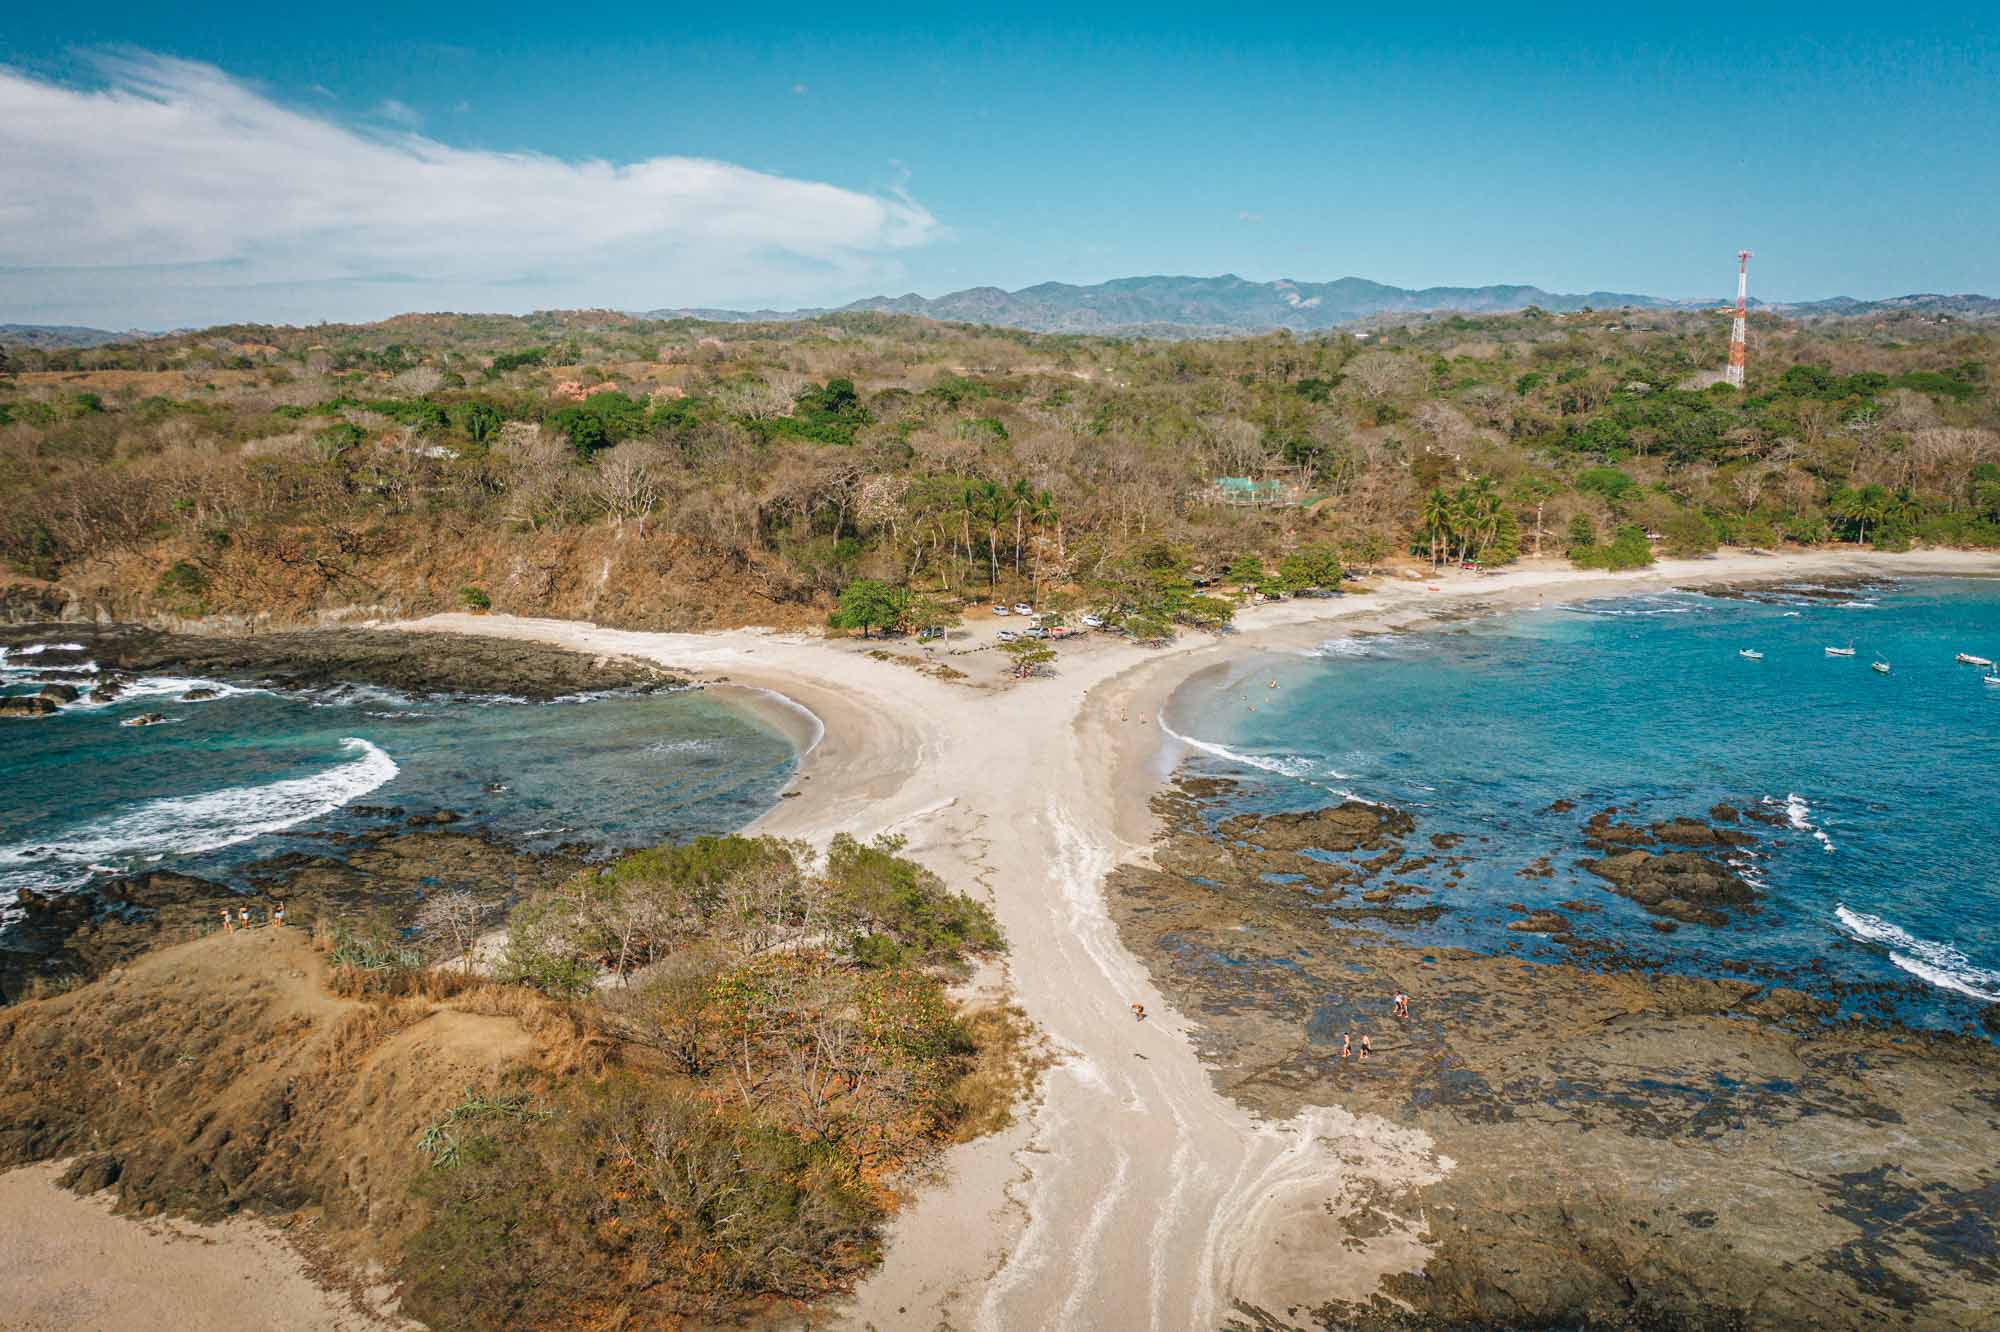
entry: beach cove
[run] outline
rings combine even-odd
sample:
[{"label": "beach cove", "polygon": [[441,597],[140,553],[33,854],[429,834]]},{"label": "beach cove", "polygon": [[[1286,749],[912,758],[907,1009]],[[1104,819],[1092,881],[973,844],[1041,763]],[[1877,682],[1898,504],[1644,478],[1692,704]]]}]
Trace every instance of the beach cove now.
[{"label": "beach cove", "polygon": [[1219,1088],[1210,1018],[1188,1014],[1192,992],[1155,972],[1104,887],[1114,869],[1156,869],[1155,844],[1172,822],[1155,801],[1181,754],[1158,723],[1170,697],[1192,674],[1245,651],[1309,647],[1330,635],[1408,628],[1449,617],[1686,585],[1849,575],[1980,574],[2000,571],[1987,556],[1803,554],[1669,562],[1640,574],[1606,577],[1547,566],[1480,578],[1381,581],[1377,590],[1330,600],[1286,602],[1246,612],[1236,633],[1189,638],[1162,652],[1101,640],[1063,652],[1054,677],[1009,687],[970,687],[867,654],[872,645],[777,633],[659,634],[493,616],[444,615],[398,628],[540,642],[655,661],[692,674],[784,726],[803,756],[789,792],[752,829],[821,843],[837,832],[904,836],[908,854],[993,906],[1012,944],[1001,985],[1047,1033],[1058,1057],[1031,1112],[1010,1132],[954,1150],[938,1186],[922,1190],[891,1229],[885,1262],[846,1311],[853,1326],[1102,1327],[1220,1326],[1233,1317],[1310,1327],[1310,1309],[1366,1303],[1426,1268],[1442,1240],[1420,1207],[1401,1205],[1464,1169],[1428,1131],[1393,1118],[1394,1101],[1379,1095],[1249,1098]]},{"label": "beach cove", "polygon": [[[920,1309],[978,1327],[1218,1325],[1240,1303],[1272,1314],[1373,1297],[1383,1279],[1420,1271],[1430,1255],[1420,1215],[1399,1219],[1370,1208],[1450,1173],[1427,1135],[1377,1116],[1319,1104],[1278,1117],[1256,1114],[1220,1092],[1191,1040],[1193,1025],[1119,936],[1100,886],[1114,866],[1146,863],[1161,825],[1151,801],[1175,763],[1156,728],[1166,701],[1191,674],[1244,650],[1312,646],[1329,634],[1402,629],[1448,617],[1672,587],[1850,575],[1986,574],[2000,570],[1989,556],[1942,553],[1907,557],[1836,554],[1717,557],[1611,577],[1549,566],[1478,578],[1382,582],[1378,590],[1333,601],[1292,601],[1248,612],[1237,632],[1156,651],[1105,641],[1063,655],[1056,678],[978,692],[813,636],[758,633],[659,635],[487,617],[443,616],[407,627],[518,636],[669,661],[680,669],[785,693],[821,717],[826,737],[802,769],[796,791],[754,829],[810,839],[891,831],[909,839],[908,853],[993,904],[1012,942],[1006,982],[1061,1055],[1032,1114],[1015,1131],[953,1151],[943,1186],[922,1192],[891,1229],[884,1266],[862,1287],[849,1316],[856,1326],[894,1326]],[[1366,1213],[1371,1233],[1359,1237],[1339,1221]],[[1135,1024],[1131,1003],[1145,1004],[1149,1020]]]}]

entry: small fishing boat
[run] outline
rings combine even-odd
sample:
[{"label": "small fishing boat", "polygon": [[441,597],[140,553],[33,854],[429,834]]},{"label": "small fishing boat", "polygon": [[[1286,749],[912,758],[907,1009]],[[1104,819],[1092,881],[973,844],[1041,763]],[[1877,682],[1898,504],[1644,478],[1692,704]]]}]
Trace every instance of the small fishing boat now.
[{"label": "small fishing boat", "polygon": [[1990,673],[1983,677],[1984,683],[1990,686],[2000,686],[2000,674]]},{"label": "small fishing boat", "polygon": [[1824,651],[1826,655],[1836,657],[1852,657],[1856,654],[1854,648],[1851,644],[1844,648],[1829,646],[1825,647]]},{"label": "small fishing boat", "polygon": [[1956,661],[1961,664],[1968,664],[1990,669],[1995,665],[1993,660],[1959,651],[1956,655]]},{"label": "small fishing boat", "polygon": [[1871,668],[1878,673],[1886,674],[1890,673],[1891,669],[1890,664],[1883,660],[1877,659],[1871,663]]},{"label": "small fishing boat", "polygon": [[1743,649],[1739,651],[1739,656],[1746,659],[1760,661],[1764,659],[1764,654],[1760,651],[1752,649]]}]

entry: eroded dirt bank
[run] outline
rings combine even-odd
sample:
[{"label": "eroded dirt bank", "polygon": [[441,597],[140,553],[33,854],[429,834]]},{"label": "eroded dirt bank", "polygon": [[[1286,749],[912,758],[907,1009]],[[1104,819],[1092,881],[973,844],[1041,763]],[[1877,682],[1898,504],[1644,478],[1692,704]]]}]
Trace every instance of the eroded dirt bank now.
[{"label": "eroded dirt bank", "polygon": [[[1389,1278],[1373,1303],[1316,1308],[1324,1327],[1991,1327],[2000,1316],[2000,1169],[2000,1055],[1988,1042],[1833,1019],[1830,1005],[1799,992],[1746,979],[1694,980],[1608,965],[1603,971],[1399,943],[1396,927],[1447,904],[1397,889],[1394,866],[1436,852],[1398,812],[1350,806],[1317,815],[1227,819],[1210,835],[1199,815],[1202,801],[1227,795],[1227,783],[1189,780],[1156,798],[1165,830],[1152,865],[1116,870],[1106,890],[1123,937],[1197,1028],[1195,1037],[1223,1092],[1269,1117],[1332,1104],[1425,1130],[1453,1166],[1439,1181],[1388,1197],[1343,1223],[1356,1241],[1420,1215],[1435,1251],[1421,1273]],[[1343,1035],[1371,1035],[1373,1058],[1340,1058]],[[1341,866],[1297,854],[1304,845],[1353,853]],[[1399,990],[1414,999],[1408,1020],[1390,1012]],[[1526,928],[1556,934],[1563,922],[1522,917]]]}]

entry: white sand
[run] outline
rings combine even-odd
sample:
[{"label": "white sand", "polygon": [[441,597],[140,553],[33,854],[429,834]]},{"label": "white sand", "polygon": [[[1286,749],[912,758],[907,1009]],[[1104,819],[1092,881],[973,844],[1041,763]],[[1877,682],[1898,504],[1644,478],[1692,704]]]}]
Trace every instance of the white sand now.
[{"label": "white sand", "polygon": [[[1241,1300],[1279,1316],[1329,1298],[1366,1299],[1384,1274],[1422,1267],[1421,1219],[1357,1243],[1338,1228],[1358,1197],[1380,1188],[1392,1195],[1448,1169],[1422,1133],[1329,1107],[1280,1123],[1259,1121],[1215,1091],[1176,1014],[1118,939],[1100,894],[1104,874],[1122,859],[1145,855],[1153,830],[1145,804],[1174,755],[1160,744],[1157,709],[1182,679],[1233,652],[1456,613],[1693,583],[1849,573],[2000,573],[2000,558],[1952,552],[1911,556],[1813,553],[1671,562],[1636,575],[1589,575],[1545,563],[1496,576],[1380,581],[1376,593],[1255,608],[1226,636],[1188,635],[1170,649],[1148,650],[1104,637],[1063,646],[1055,677],[1002,688],[943,682],[866,654],[875,645],[749,630],[697,635],[617,631],[569,622],[448,614],[398,627],[527,639],[629,654],[798,700],[825,726],[789,797],[759,822],[756,830],[822,842],[836,832],[903,834],[910,854],[993,904],[1011,943],[1007,970],[1018,1000],[1065,1056],[1018,1129],[952,1151],[941,1184],[925,1191],[893,1224],[886,1260],[848,1309],[852,1325],[881,1328],[1094,1329],[1211,1327]],[[737,695],[769,723],[810,741],[813,724],[767,696]],[[0,1293],[0,1326],[15,1312]]]},{"label": "white sand", "polygon": [[[1101,894],[1102,877],[1123,858],[1145,854],[1153,831],[1145,804],[1172,755],[1161,751],[1157,709],[1178,682],[1229,652],[1455,613],[1690,583],[1868,572],[2000,573],[2000,557],[1953,553],[1901,556],[1817,553],[1669,562],[1635,575],[1584,574],[1550,563],[1493,576],[1379,580],[1376,593],[1258,607],[1229,636],[1187,635],[1171,649],[1149,650],[1104,637],[1063,646],[1055,677],[997,689],[947,683],[866,655],[871,644],[753,631],[693,635],[614,631],[567,622],[445,615],[403,627],[526,638],[639,656],[795,697],[824,721],[824,737],[803,767],[797,791],[761,821],[757,830],[821,841],[838,831],[905,835],[910,854],[993,905],[1010,939],[1008,971],[1019,1001],[1065,1055],[1021,1129],[953,1152],[944,1185],[924,1192],[894,1224],[885,1263],[852,1302],[855,1326],[1012,1329],[1212,1327],[1240,1299],[1276,1315],[1331,1298],[1368,1298],[1383,1274],[1422,1267],[1421,1220],[1357,1244],[1338,1229],[1359,1194],[1407,1189],[1444,1169],[1423,1133],[1330,1107],[1281,1123],[1260,1122],[1216,1092],[1186,1038],[1186,1027],[1117,938]],[[1151,1016],[1140,1024],[1128,1008],[1136,1000]]]}]

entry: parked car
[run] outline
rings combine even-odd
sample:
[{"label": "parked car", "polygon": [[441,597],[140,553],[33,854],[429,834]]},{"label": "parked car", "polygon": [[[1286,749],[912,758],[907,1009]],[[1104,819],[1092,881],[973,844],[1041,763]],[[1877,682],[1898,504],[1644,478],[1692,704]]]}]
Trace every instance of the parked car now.
[{"label": "parked car", "polygon": [[917,637],[920,642],[925,642],[937,640],[944,638],[945,632],[941,626],[929,626],[919,630]]},{"label": "parked car", "polygon": [[1025,631],[1026,636],[1033,639],[1046,639],[1049,635],[1049,631],[1037,625]]},{"label": "parked car", "polygon": [[1014,614],[1025,616],[1030,616],[1034,614],[1032,606],[1026,603],[1016,603],[1012,608]]},{"label": "parked car", "polygon": [[1010,612],[1005,605],[995,604],[991,610],[992,615],[999,617],[1003,617],[1008,616]]},{"label": "parked car", "polygon": [[1080,622],[1084,627],[1091,629],[1100,629],[1104,627],[1104,622],[1102,618],[1093,614],[1086,614],[1081,617]]},{"label": "parked car", "polygon": [[1018,632],[1011,630],[1001,630],[997,636],[997,641],[1004,643],[1009,643],[1018,640],[1020,636]]}]

